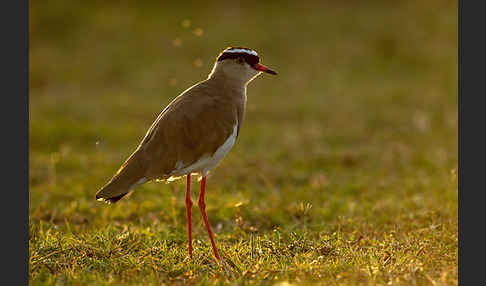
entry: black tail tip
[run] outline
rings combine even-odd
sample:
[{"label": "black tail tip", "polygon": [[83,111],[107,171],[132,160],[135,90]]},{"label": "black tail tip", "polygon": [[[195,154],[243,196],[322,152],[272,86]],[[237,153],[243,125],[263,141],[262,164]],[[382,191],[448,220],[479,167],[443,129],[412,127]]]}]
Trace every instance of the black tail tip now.
[{"label": "black tail tip", "polygon": [[129,193],[125,193],[114,197],[109,198],[105,198],[98,194],[95,197],[96,200],[98,201],[102,201],[108,204],[115,203],[125,196],[125,195]]}]

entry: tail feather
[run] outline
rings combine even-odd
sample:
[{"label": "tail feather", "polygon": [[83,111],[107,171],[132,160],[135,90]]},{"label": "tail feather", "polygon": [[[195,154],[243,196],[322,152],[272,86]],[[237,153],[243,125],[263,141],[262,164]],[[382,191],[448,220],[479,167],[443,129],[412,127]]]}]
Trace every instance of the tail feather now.
[{"label": "tail feather", "polygon": [[100,201],[104,201],[108,203],[115,203],[131,191],[135,187],[146,182],[147,180],[144,176],[145,170],[138,157],[136,153],[134,153],[126,161],[108,183],[99,190],[96,194],[95,198]]},{"label": "tail feather", "polygon": [[103,198],[99,198],[97,199],[105,202],[109,204],[114,203],[118,201],[126,195],[129,193],[127,192],[128,193],[124,193],[118,196],[112,197],[107,199]]}]

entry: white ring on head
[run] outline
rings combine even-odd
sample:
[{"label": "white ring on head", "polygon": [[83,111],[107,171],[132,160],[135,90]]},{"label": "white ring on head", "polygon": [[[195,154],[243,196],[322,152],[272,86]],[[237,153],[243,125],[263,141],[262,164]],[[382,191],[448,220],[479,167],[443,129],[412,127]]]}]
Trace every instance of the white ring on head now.
[{"label": "white ring on head", "polygon": [[257,52],[252,50],[242,49],[227,49],[229,50],[225,50],[224,53],[245,53],[250,54],[256,56],[258,56]]}]

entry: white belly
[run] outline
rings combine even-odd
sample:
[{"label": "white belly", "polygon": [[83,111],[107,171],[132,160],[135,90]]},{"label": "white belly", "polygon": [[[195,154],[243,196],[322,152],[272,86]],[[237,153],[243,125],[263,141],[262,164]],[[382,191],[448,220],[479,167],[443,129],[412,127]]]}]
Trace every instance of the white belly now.
[{"label": "white belly", "polygon": [[176,163],[175,170],[171,174],[167,181],[173,181],[179,178],[184,175],[191,173],[199,173],[203,176],[206,176],[208,172],[218,164],[226,155],[233,146],[236,141],[238,126],[238,122],[236,122],[233,128],[233,132],[227,139],[216,151],[212,156],[208,155],[201,158],[197,161],[191,165],[185,166],[180,161]]}]

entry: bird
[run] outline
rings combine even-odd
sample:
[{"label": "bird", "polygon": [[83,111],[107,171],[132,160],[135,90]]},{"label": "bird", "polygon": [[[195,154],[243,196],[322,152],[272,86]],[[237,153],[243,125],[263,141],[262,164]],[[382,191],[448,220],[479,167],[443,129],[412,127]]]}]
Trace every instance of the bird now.
[{"label": "bird", "polygon": [[234,145],[238,137],[245,115],[247,96],[247,85],[262,73],[276,75],[277,73],[261,63],[259,55],[254,49],[238,46],[230,46],[219,53],[211,71],[206,79],[195,84],[184,91],[170,102],[160,113],[148,130],[135,151],[128,157],[115,174],[95,195],[96,200],[114,204],[137,187],[150,181],[162,181],[171,182],[186,176],[186,190],[185,203],[187,215],[188,252],[192,260],[192,234],[191,211],[193,204],[191,197],[191,175],[200,175],[200,191],[198,205],[208,233],[215,258],[220,262],[220,258],[206,212],[205,196],[206,178],[208,174],[226,155]]}]

